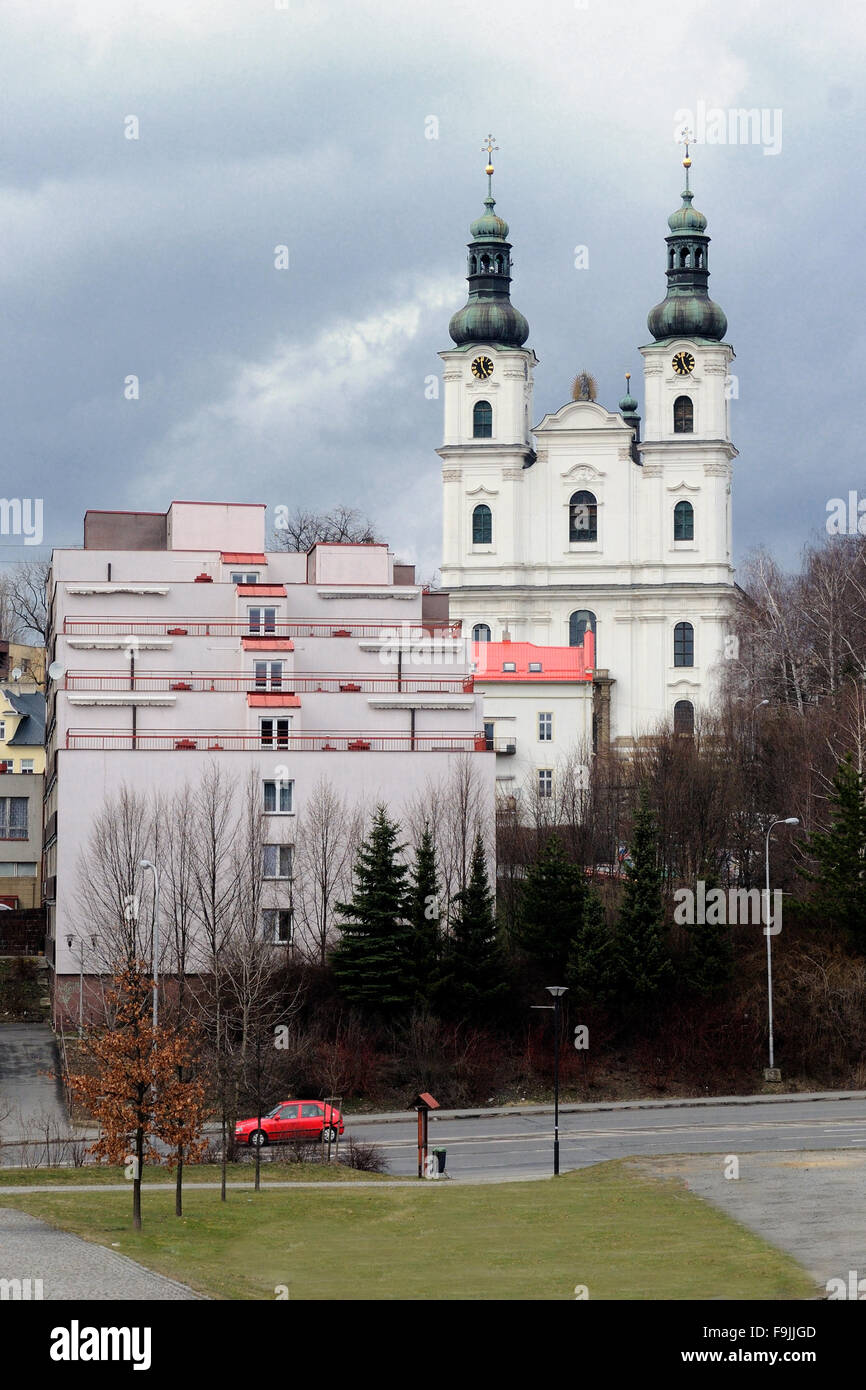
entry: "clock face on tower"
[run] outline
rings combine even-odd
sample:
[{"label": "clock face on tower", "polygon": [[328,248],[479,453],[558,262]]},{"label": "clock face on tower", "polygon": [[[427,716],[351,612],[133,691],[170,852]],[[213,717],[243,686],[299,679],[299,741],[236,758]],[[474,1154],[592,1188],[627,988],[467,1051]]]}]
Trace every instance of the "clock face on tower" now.
[{"label": "clock face on tower", "polygon": [[675,354],[672,360],[672,365],[675,373],[681,376],[688,375],[694,370],[695,364],[695,359],[688,351],[680,351]]},{"label": "clock face on tower", "polygon": [[485,380],[492,376],[494,369],[494,365],[491,359],[485,355],[481,355],[473,360],[471,367],[472,372],[475,377],[480,380]]}]

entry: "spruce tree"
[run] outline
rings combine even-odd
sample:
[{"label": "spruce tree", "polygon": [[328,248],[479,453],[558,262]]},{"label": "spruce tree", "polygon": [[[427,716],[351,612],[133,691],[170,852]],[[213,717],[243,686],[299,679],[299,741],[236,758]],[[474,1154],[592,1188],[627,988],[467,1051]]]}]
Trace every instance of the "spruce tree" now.
[{"label": "spruce tree", "polygon": [[503,962],[497,937],[492,893],[490,888],[483,842],[479,834],[474,845],[468,886],[452,899],[456,910],[452,918],[450,936],[444,956],[438,993],[441,1011],[453,1017],[472,1022],[488,1022],[506,991]]},{"label": "spruce tree", "polygon": [[827,925],[844,933],[857,950],[866,952],[866,793],[863,776],[850,753],[837,765],[830,799],[831,823],[827,831],[811,833],[807,841],[807,851],[818,862],[815,874],[801,869],[801,876],[814,885],[808,905]]},{"label": "spruce tree", "polygon": [[[686,969],[686,975],[689,986],[700,995],[709,998],[722,994],[733,978],[733,950],[730,927],[724,920],[719,922],[708,920],[716,915],[711,905],[704,914],[707,919],[704,923],[685,923],[690,945]],[[720,886],[717,873],[712,867],[701,874],[707,895]],[[724,919],[728,913],[723,911],[717,914]]]},{"label": "spruce tree", "polygon": [[582,868],[568,860],[559,837],[553,834],[548,840],[540,857],[531,865],[523,886],[518,934],[519,943],[552,984],[563,981],[576,931],[583,921],[589,889]]},{"label": "spruce tree", "polygon": [[626,864],[626,885],[618,922],[616,949],[618,976],[624,1002],[639,1014],[648,1012],[658,1001],[661,992],[672,976],[673,970],[666,946],[660,874],[657,859],[657,834],[655,817],[644,789],[641,793],[634,819],[631,841],[631,862]]},{"label": "spruce tree", "polygon": [[415,1005],[421,1007],[432,1004],[436,990],[440,948],[440,887],[436,864],[435,845],[429,825],[426,821],[416,851],[409,889],[407,915],[411,930],[412,972],[415,984]]},{"label": "spruce tree", "polygon": [[606,922],[603,904],[595,892],[587,887],[582,917],[576,923],[568,958],[566,977],[572,1000],[597,1006],[603,1008],[610,1003],[617,991],[617,965],[613,939]]},{"label": "spruce tree", "polygon": [[406,880],[407,870],[400,857],[403,846],[398,844],[398,826],[387,817],[385,806],[378,806],[368,835],[360,847],[354,870],[354,890],[351,902],[337,904],[337,911],[344,919],[341,938],[331,957],[338,987],[352,1005],[373,1014],[392,1016],[404,1011],[411,1005],[415,992],[412,953],[412,931],[407,919],[408,897]]}]

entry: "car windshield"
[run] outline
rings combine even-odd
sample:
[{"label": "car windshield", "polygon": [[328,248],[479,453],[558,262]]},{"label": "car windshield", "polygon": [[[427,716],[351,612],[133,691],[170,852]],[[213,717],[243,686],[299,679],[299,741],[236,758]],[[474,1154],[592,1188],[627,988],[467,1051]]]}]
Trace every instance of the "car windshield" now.
[{"label": "car windshield", "polygon": [[272,1118],[276,1117],[279,1112],[281,1108],[282,1103],[280,1103],[271,1110],[264,1118]]}]

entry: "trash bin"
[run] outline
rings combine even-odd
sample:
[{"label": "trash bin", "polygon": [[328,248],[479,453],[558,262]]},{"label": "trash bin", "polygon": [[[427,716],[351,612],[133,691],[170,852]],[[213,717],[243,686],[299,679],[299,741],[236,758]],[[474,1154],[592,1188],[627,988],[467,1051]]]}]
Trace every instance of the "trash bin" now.
[{"label": "trash bin", "polygon": [[445,1173],[446,1163],[446,1148],[437,1147],[432,1149],[432,1153],[437,1162],[438,1172],[441,1175]]}]

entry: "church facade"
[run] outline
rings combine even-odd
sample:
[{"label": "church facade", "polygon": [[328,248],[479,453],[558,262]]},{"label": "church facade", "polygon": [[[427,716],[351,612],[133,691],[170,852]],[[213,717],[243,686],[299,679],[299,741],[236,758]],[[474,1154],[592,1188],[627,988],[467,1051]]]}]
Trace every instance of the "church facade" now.
[{"label": "church facade", "polygon": [[452,347],[442,353],[444,392],[442,585],[450,593],[450,613],[476,641],[521,641],[549,647],[582,645],[588,629],[595,635],[595,745],[626,749],[666,720],[688,733],[700,708],[712,705],[724,653],[733,593],[731,514],[732,445],[730,427],[731,349],[725,315],[709,297],[707,219],[693,207],[686,150],[686,186],[666,239],[666,296],[647,317],[651,341],[640,348],[644,363],[644,419],[628,389],[615,411],[598,404],[592,379],[583,374],[575,381],[574,398],[533,426],[533,379],[538,364],[524,316],[510,303],[511,253],[507,223],[494,212],[490,164],[484,214],[470,226],[467,303],[450,321]]}]

